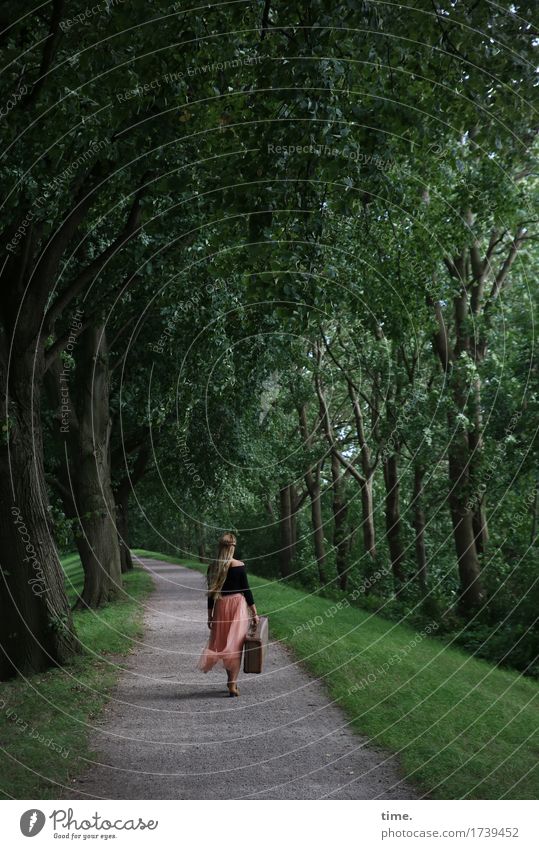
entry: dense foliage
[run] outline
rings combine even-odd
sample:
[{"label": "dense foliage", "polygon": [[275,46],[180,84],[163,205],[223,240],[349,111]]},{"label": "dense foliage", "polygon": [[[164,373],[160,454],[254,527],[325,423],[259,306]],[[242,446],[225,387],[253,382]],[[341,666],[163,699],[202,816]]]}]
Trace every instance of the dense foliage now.
[{"label": "dense foliage", "polygon": [[253,570],[319,593],[342,596],[389,617],[432,622],[475,654],[537,674],[539,492],[537,314],[537,63],[532,4],[497,5],[456,0],[444,6],[418,0],[404,7],[367,2],[221,3],[190,10],[182,3],[109,2],[94,7],[54,0],[37,9],[23,2],[18,17],[3,11],[1,101],[3,122],[0,347],[4,435],[0,458],[0,553],[5,677],[65,662],[78,648],[56,552],[77,546],[86,572],[78,606],[98,607],[114,597],[131,562],[129,546],[208,557],[222,528],[238,530],[242,554]]}]

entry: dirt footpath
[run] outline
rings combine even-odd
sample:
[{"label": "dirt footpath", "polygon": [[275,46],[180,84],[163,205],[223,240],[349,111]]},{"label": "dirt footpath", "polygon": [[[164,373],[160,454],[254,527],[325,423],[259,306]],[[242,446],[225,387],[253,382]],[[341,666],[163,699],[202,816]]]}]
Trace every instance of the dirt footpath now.
[{"label": "dirt footpath", "polygon": [[270,643],[267,665],[263,675],[239,676],[240,698],[228,698],[225,672],[215,670],[205,675],[195,670],[196,663],[208,635],[203,576],[197,572],[165,562],[148,559],[142,561],[153,576],[156,588],[146,602],[144,636],[138,649],[129,657],[98,731],[92,731],[91,744],[96,756],[77,779],[68,798],[125,799],[323,799],[415,799],[419,794],[402,779],[396,758],[352,732],[342,711],[331,702],[323,686],[295,664],[290,653],[277,643]]}]

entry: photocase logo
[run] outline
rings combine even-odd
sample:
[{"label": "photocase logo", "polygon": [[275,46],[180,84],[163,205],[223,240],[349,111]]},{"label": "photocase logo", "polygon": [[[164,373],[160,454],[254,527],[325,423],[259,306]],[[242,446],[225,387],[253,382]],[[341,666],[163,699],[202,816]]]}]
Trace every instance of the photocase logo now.
[{"label": "photocase logo", "polygon": [[45,823],[46,818],[44,813],[40,810],[36,809],[30,809],[23,813],[20,819],[20,826],[22,834],[25,836],[31,837],[37,835],[42,829]]},{"label": "photocase logo", "polygon": [[[118,835],[111,832],[156,830],[159,824],[158,820],[151,819],[147,820],[131,818],[126,819],[118,818],[111,820],[104,818],[97,811],[90,816],[82,819],[76,819],[73,808],[66,809],[55,809],[48,817],[51,823],[55,838],[72,838],[82,836],[76,832],[84,832],[83,840],[93,837],[99,837],[108,839]],[[41,810],[33,808],[24,812],[20,819],[20,828],[23,836],[32,837],[39,833],[45,825],[46,817]]]}]

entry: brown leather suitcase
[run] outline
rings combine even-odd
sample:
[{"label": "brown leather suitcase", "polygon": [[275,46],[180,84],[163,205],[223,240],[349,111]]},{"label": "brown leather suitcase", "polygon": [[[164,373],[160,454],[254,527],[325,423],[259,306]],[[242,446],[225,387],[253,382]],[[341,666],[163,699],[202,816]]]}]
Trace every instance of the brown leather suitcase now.
[{"label": "brown leather suitcase", "polygon": [[267,652],[268,640],[268,618],[264,616],[260,616],[256,630],[248,632],[244,644],[244,662],[243,669],[244,673],[261,673]]}]

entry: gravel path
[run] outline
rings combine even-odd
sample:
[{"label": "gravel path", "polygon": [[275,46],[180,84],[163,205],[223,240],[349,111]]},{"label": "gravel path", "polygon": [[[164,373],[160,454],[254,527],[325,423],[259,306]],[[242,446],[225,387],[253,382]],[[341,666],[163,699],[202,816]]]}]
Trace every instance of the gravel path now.
[{"label": "gravel path", "polygon": [[96,758],[77,779],[68,798],[127,799],[322,799],[417,799],[416,791],[403,781],[395,758],[349,730],[343,712],[331,702],[323,686],[295,664],[290,652],[277,643],[270,644],[266,668],[262,675],[239,676],[240,698],[228,698],[223,670],[202,674],[194,668],[207,636],[203,575],[195,571],[157,560],[141,560],[153,576],[156,587],[146,604],[144,637],[139,648],[129,656],[99,729],[92,733],[90,743]]}]

